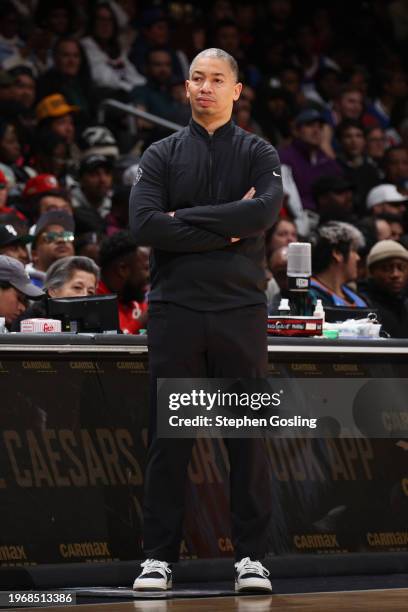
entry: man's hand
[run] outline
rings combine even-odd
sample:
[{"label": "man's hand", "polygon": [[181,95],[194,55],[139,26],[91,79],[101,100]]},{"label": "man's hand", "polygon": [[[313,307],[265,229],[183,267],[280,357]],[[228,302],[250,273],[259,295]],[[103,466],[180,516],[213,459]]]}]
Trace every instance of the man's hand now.
[{"label": "man's hand", "polygon": [[242,199],[245,200],[252,199],[254,196],[256,192],[256,189],[253,187],[251,187],[248,191],[243,197]]}]

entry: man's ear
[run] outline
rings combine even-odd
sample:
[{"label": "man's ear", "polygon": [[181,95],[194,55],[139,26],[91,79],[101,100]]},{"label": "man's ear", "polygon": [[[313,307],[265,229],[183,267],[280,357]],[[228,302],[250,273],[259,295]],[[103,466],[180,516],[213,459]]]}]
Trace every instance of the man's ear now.
[{"label": "man's ear", "polygon": [[338,250],[337,249],[333,249],[332,254],[332,256],[336,263],[341,263],[344,261],[344,257],[342,253]]},{"label": "man's ear", "polygon": [[233,100],[236,101],[238,100],[241,94],[243,86],[242,83],[236,83],[236,84],[234,87],[234,93]]},{"label": "man's ear", "polygon": [[186,80],[185,83],[186,96],[189,100],[190,96],[189,89],[188,90],[190,82],[189,80]]}]

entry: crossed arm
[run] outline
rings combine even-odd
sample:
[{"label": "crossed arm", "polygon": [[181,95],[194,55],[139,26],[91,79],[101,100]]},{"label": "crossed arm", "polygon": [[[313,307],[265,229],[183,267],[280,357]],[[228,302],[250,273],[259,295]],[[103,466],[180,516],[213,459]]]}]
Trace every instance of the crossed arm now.
[{"label": "crossed arm", "polygon": [[258,194],[255,198],[255,188],[251,188],[241,200],[219,205],[200,206],[179,210],[175,213],[168,213],[163,179],[166,170],[158,149],[153,145],[145,153],[141,164],[142,172],[141,179],[133,186],[130,198],[130,211],[129,216],[130,228],[140,244],[164,250],[176,252],[198,252],[221,249],[242,238],[260,233],[272,225],[277,218],[282,197],[282,189],[278,156],[266,142],[256,161],[253,179]]}]

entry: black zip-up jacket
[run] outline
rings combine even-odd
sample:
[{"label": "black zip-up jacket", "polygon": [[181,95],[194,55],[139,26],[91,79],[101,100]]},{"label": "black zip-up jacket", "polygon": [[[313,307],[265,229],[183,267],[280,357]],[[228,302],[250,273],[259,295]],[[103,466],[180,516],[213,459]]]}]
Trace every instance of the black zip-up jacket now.
[{"label": "black zip-up jacket", "polygon": [[[139,244],[153,247],[151,262],[151,290],[148,301],[168,301],[200,311],[213,311],[266,302],[264,263],[264,233],[277,219],[283,194],[279,159],[276,150],[264,140],[239,128],[231,120],[211,134],[192,119],[188,126],[176,133],[150,146],[141,159],[138,175],[130,196],[130,227]],[[241,200],[252,185],[257,191],[252,200]],[[241,238],[238,242],[230,243],[231,236]],[[176,211],[174,217],[164,214],[169,211]]]}]

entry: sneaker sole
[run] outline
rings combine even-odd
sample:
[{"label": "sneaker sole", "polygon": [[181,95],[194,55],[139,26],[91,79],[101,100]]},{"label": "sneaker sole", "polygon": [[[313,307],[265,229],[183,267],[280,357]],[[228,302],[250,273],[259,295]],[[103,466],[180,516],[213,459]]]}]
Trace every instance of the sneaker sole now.
[{"label": "sneaker sole", "polygon": [[132,590],[139,591],[164,591],[168,590],[172,588],[172,583],[171,579],[166,585],[161,586],[157,584],[159,582],[155,579],[141,579],[134,583]]},{"label": "sneaker sole", "polygon": [[268,593],[272,593],[272,588],[271,584],[265,584],[265,580],[254,578],[247,578],[249,579],[242,580],[241,584],[235,583],[235,592],[248,591],[254,591]]}]

